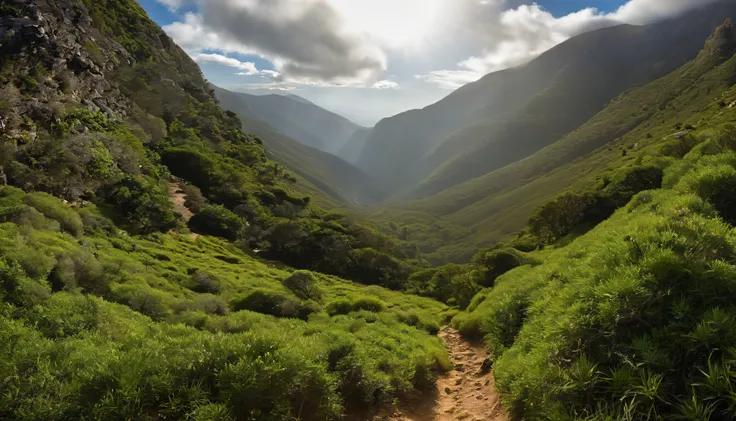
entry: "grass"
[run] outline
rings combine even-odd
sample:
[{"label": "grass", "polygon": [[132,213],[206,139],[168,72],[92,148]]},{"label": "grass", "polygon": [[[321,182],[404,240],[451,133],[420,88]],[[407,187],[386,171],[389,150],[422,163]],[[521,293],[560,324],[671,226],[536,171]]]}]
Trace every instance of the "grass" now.
[{"label": "grass", "polygon": [[[438,302],[374,287],[367,287],[327,275],[311,274],[322,294],[306,319],[280,318],[250,311],[238,311],[230,304],[258,290],[299,303],[303,302],[281,283],[292,275],[293,270],[249,255],[224,240],[204,236],[194,239],[184,234],[157,234],[131,238],[108,222],[104,231],[95,231],[89,216],[97,214],[93,204],[76,211],[51,196],[43,197],[45,216],[24,203],[35,205],[36,197],[8,187],[0,189],[0,269],[1,325],[0,372],[5,380],[0,415],[6,419],[112,418],[178,418],[215,410],[224,412],[222,419],[258,420],[297,417],[316,420],[338,419],[343,412],[388,402],[432,381],[432,375],[452,366],[440,341],[431,335],[443,322],[448,308]],[[66,232],[71,213],[86,214],[84,232],[75,237]],[[327,309],[340,300],[348,300],[353,306],[341,315],[330,316]]]}]

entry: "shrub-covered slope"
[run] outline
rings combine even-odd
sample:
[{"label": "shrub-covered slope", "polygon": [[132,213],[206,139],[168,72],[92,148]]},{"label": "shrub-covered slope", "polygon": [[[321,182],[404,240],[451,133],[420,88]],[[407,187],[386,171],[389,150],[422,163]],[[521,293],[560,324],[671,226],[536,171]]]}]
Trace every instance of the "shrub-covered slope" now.
[{"label": "shrub-covered slope", "polygon": [[[300,271],[252,257],[258,255],[299,266],[394,288],[404,288],[416,251],[402,242],[312,205],[309,198],[293,190],[293,176],[268,158],[259,139],[243,133],[238,115],[222,111],[195,63],[154,24],[134,0],[17,0],[0,2],[0,346],[0,418],[12,420],[117,419],[274,420],[338,420],[344,413],[372,407],[432,386],[435,372],[450,368],[443,346],[434,336],[448,308],[436,301],[360,285],[319,273]],[[186,227],[172,207],[169,191],[173,174],[186,194],[186,206],[195,213]]]},{"label": "shrub-covered slope", "polygon": [[[729,110],[728,106],[732,100],[725,92],[734,82],[736,72],[731,61],[723,63],[723,58],[712,62],[709,49],[697,58],[670,74],[646,85],[627,91],[609,103],[606,108],[583,125],[555,143],[520,161],[427,198],[418,200],[402,207],[416,211],[425,212],[447,224],[455,224],[470,229],[472,233],[456,244],[448,246],[441,254],[465,261],[479,248],[488,247],[500,240],[507,239],[520,231],[537,208],[561,192],[571,188],[597,189],[603,187],[608,173],[618,168],[631,165],[648,155],[678,154],[678,140],[693,128],[705,128],[719,123],[720,113]],[[401,210],[385,210],[382,216],[401,221],[405,216]],[[662,147],[668,147],[667,151],[659,152]]]},{"label": "shrub-covered slope", "polygon": [[400,288],[417,252],[384,235],[312,205],[310,199],[293,189],[293,175],[268,158],[259,138],[241,132],[241,122],[235,113],[222,111],[196,64],[148,17],[134,0],[26,1],[8,3],[3,10],[10,17],[2,21],[0,88],[0,136],[3,140],[0,164],[9,183],[24,189],[45,191],[71,201],[88,200],[106,208],[112,218],[135,232],[165,231],[178,225],[166,199],[168,178],[173,174],[201,192],[202,208],[192,227],[202,233],[219,235],[263,251],[264,255],[303,268]]},{"label": "shrub-covered slope", "polygon": [[1,391],[0,418],[9,420],[56,419],[165,419],[236,420],[339,419],[344,410],[356,410],[386,402],[411,390],[431,387],[434,371],[450,368],[443,346],[433,335],[439,328],[446,308],[437,302],[372,287],[365,287],[325,275],[282,268],[257,260],[225,241],[210,237],[158,234],[131,238],[102,216],[93,204],[73,207],[46,193],[27,193],[11,187],[0,187],[0,352]]},{"label": "shrub-covered slope", "polygon": [[[736,242],[733,235],[736,148],[735,110],[730,106],[736,98],[733,78],[728,89],[711,92],[717,103],[705,105],[698,115],[700,126],[687,128],[692,133],[659,143],[658,155],[650,148],[630,153],[639,157],[636,165],[660,169],[659,189],[642,191],[612,217],[565,246],[539,253],[539,262],[508,271],[474,299],[467,311],[452,320],[466,335],[481,336],[497,356],[494,367],[497,384],[514,419],[638,420],[648,419],[733,420],[736,387],[734,317]],[[713,73],[734,75],[736,29],[730,21],[716,32],[697,61],[683,69],[692,72],[695,66],[715,66]],[[592,209],[600,209],[599,202],[557,201],[557,207],[548,208],[546,223],[585,225],[585,216]],[[619,178],[635,192],[644,188],[631,178]],[[710,86],[706,77],[688,91]],[[680,107],[672,107],[668,112],[678,115]]]}]

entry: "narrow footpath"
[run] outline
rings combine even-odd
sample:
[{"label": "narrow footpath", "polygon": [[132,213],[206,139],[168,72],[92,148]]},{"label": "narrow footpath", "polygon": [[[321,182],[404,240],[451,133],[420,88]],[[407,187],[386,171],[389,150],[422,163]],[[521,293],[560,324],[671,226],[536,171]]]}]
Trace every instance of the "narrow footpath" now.
[{"label": "narrow footpath", "polygon": [[437,394],[409,405],[398,412],[381,418],[384,420],[397,421],[509,421],[508,416],[502,407],[499,394],[495,389],[495,384],[490,365],[489,354],[482,345],[474,345],[463,338],[457,330],[447,327],[440,332],[439,337],[444,341],[456,368],[438,379],[436,383]]}]

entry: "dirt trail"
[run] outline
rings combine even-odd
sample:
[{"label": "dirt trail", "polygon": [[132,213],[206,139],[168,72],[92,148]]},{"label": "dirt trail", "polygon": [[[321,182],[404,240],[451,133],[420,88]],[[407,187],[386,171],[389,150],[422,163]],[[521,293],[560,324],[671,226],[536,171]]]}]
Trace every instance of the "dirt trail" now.
[{"label": "dirt trail", "polygon": [[471,344],[463,338],[457,330],[447,327],[442,330],[439,335],[446,345],[456,368],[438,379],[436,383],[437,393],[432,396],[426,396],[398,412],[382,419],[393,421],[454,421],[458,420],[475,421],[509,421],[508,416],[501,406],[500,395],[496,392],[494,379],[492,373],[483,370],[484,363],[490,356],[483,346]]},{"label": "dirt trail", "polygon": [[[185,206],[186,196],[182,189],[180,184],[173,181],[169,183],[169,195],[174,211],[182,215],[182,221],[186,224],[195,215]],[[198,238],[200,234],[190,233],[190,237],[194,239]]]},{"label": "dirt trail", "polygon": [[182,219],[185,223],[189,221],[194,215],[185,205],[186,199],[186,195],[182,190],[180,184],[176,182],[169,182],[169,193],[170,199],[173,205],[174,211],[182,215]]}]

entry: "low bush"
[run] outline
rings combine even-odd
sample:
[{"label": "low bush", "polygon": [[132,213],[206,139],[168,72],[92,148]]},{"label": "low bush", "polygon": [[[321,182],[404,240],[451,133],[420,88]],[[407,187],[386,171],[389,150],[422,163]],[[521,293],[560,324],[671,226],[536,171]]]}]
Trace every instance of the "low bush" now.
[{"label": "low bush", "polygon": [[214,275],[198,269],[191,272],[189,282],[186,286],[194,292],[210,294],[219,294],[222,289],[220,280]]},{"label": "low bush", "polygon": [[379,299],[372,297],[362,296],[364,297],[357,297],[353,299],[341,299],[332,301],[327,304],[326,309],[330,316],[343,315],[362,310],[379,313],[385,309],[385,304]]},{"label": "low bush", "polygon": [[197,233],[216,236],[232,240],[236,240],[242,233],[245,226],[243,220],[235,214],[222,206],[216,205],[204,205],[199,209],[199,213],[193,216],[189,222],[189,227]]},{"label": "low bush", "polygon": [[231,304],[232,310],[237,311],[246,310],[282,318],[296,318],[304,320],[308,319],[310,315],[319,311],[320,307],[312,302],[303,302],[294,297],[292,297],[269,290],[257,289],[245,296],[235,299]]},{"label": "low bush", "polygon": [[317,281],[315,277],[311,272],[305,271],[297,271],[282,281],[283,285],[301,299],[318,301],[322,298],[322,293],[317,284]]}]

